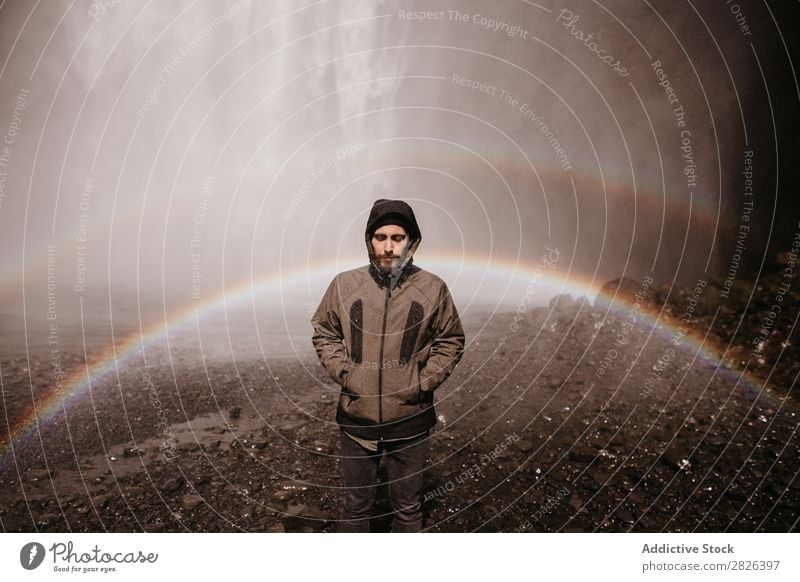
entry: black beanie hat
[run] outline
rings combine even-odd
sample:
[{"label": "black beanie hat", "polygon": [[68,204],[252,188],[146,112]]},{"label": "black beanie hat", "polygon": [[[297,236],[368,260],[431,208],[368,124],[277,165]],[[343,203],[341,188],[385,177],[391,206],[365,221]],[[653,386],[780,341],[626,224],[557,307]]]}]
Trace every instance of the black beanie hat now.
[{"label": "black beanie hat", "polygon": [[421,238],[418,225],[412,209],[406,202],[399,200],[380,199],[376,200],[371,210],[367,224],[366,233],[368,239],[377,229],[388,224],[396,224],[402,226],[406,231],[410,240],[416,240]]}]

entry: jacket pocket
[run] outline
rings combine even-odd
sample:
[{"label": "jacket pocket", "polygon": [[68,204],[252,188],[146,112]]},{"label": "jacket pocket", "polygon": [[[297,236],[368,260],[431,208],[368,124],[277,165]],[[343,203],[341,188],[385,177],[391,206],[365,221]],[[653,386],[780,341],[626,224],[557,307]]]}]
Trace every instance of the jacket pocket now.
[{"label": "jacket pocket", "polygon": [[363,396],[374,397],[378,396],[378,370],[376,366],[365,364],[351,364],[350,370],[345,380],[343,387],[347,392],[359,397]]},{"label": "jacket pocket", "polygon": [[397,395],[398,399],[405,404],[415,404],[419,402],[422,396],[420,384],[420,377],[419,372],[421,365],[416,359],[412,359],[409,363],[407,368],[410,372],[405,383],[405,387],[399,391]]},{"label": "jacket pocket", "polygon": [[360,378],[363,372],[362,367],[351,362],[349,369],[342,387],[345,394],[354,400],[358,399],[362,394],[362,384]]}]

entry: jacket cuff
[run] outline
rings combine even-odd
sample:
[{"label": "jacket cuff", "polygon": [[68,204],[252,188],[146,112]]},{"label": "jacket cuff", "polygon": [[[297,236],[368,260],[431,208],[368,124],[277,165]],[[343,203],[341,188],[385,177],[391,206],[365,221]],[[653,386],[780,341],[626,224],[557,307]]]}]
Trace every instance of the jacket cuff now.
[{"label": "jacket cuff", "polygon": [[431,386],[431,381],[434,375],[435,374],[431,374],[423,376],[421,373],[419,383],[421,392],[432,392],[438,385]]}]

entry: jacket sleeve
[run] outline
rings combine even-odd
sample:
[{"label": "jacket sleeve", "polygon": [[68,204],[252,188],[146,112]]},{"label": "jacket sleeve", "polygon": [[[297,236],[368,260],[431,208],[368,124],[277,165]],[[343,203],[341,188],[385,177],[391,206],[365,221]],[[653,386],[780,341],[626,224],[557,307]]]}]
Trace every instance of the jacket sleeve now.
[{"label": "jacket sleeve", "polygon": [[420,370],[420,386],[423,391],[433,391],[448,378],[463,355],[465,343],[465,337],[457,310],[448,289],[443,283],[439,298],[439,304],[434,320],[435,336],[431,344],[430,353],[425,366]]},{"label": "jacket sleeve", "polygon": [[338,310],[340,304],[337,281],[335,277],[328,288],[311,320],[313,328],[312,342],[322,365],[339,385],[343,385],[349,369],[349,360],[344,341],[344,337]]}]

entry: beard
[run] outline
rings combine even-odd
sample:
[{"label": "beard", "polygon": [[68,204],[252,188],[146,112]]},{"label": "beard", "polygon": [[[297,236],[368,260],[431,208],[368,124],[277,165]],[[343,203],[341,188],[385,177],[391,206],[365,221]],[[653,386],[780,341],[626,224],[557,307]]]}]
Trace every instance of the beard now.
[{"label": "beard", "polygon": [[399,273],[402,257],[394,255],[390,257],[382,256],[378,258],[379,270],[386,275],[396,275]]}]

